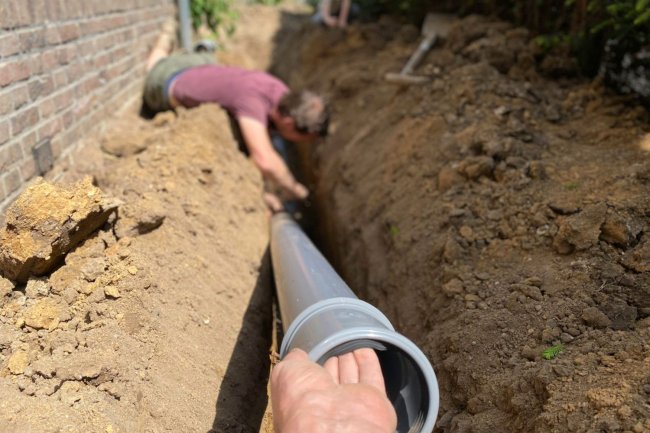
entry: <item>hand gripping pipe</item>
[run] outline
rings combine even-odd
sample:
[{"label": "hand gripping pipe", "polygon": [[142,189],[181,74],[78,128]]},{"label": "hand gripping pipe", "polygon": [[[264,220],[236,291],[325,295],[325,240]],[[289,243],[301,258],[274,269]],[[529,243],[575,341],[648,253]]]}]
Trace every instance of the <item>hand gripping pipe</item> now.
[{"label": "hand gripping pipe", "polygon": [[282,358],[294,348],[299,348],[308,353],[310,359],[322,365],[329,357],[341,355],[363,347],[374,348],[379,357],[385,381],[387,394],[397,413],[399,433],[429,433],[433,430],[439,407],[439,392],[436,376],[430,363],[420,349],[408,339],[396,332],[390,322],[378,309],[363,301],[359,300],[312,243],[293,219],[286,212],[273,215],[271,222],[271,253],[279,306],[285,334],[281,345],[280,354]]}]

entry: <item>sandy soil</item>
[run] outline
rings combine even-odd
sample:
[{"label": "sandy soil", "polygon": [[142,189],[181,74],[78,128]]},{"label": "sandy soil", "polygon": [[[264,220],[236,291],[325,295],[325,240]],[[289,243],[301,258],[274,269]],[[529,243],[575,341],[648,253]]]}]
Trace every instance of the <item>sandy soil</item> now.
[{"label": "sandy soil", "polygon": [[[562,58],[540,63],[525,31],[477,18],[466,18],[425,60],[418,72],[433,78],[424,86],[400,87],[384,82],[383,73],[399,70],[417,43],[418,29],[385,20],[340,31],[311,26],[295,9],[280,10],[258,6],[244,8],[238,33],[221,62],[272,69],[295,86],[305,85],[327,93],[334,106],[333,134],[317,147],[300,149],[319,216],[314,233],[354,290],[387,313],[398,329],[419,344],[432,361],[443,391],[437,432],[650,432],[650,223],[650,161],[647,153],[649,113],[605,92],[597,83],[550,79],[540,75],[571,69]],[[117,202],[117,212],[51,272],[22,284],[0,279],[0,432],[271,432],[266,393],[272,320],[265,208],[260,201],[260,175],[236,148],[224,113],[208,106],[144,121],[131,114],[119,119],[62,179],[73,183],[90,174],[104,194]],[[543,359],[542,350],[561,344],[563,348],[553,359]]]}]

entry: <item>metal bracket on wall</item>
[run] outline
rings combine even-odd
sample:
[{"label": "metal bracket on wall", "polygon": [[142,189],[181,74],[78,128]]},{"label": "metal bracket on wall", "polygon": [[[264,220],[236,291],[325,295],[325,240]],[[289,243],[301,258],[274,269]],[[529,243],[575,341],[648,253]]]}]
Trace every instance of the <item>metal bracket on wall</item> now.
[{"label": "metal bracket on wall", "polygon": [[33,155],[35,162],[38,174],[42,175],[51,169],[53,165],[53,155],[50,140],[46,139],[37,144],[32,150]]}]

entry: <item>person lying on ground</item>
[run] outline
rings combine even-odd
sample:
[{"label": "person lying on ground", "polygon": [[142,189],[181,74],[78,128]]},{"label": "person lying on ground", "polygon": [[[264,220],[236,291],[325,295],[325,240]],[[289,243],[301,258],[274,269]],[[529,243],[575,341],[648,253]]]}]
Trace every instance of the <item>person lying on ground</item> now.
[{"label": "person lying on ground", "polygon": [[328,359],[322,367],[310,360],[303,350],[295,349],[285,356],[283,360],[274,367],[271,376],[271,396],[275,433],[310,433],[314,432],[331,433],[343,432],[350,433],[392,433],[396,430],[397,420],[395,410],[387,398],[383,376],[376,353],[371,349],[359,349],[351,353]]},{"label": "person lying on ground", "polygon": [[143,94],[144,106],[154,113],[180,107],[192,108],[204,103],[217,103],[235,119],[250,157],[265,179],[264,201],[274,211],[282,210],[284,201],[295,199],[304,200],[309,193],[306,187],[297,181],[284,160],[272,143],[269,128],[273,128],[285,140],[296,143],[307,143],[327,134],[329,119],[329,106],[322,97],[310,91],[293,92],[279,79],[265,72],[215,64],[213,55],[208,53],[196,53],[169,55],[165,45],[168,41],[162,35],[147,62],[149,68]]}]

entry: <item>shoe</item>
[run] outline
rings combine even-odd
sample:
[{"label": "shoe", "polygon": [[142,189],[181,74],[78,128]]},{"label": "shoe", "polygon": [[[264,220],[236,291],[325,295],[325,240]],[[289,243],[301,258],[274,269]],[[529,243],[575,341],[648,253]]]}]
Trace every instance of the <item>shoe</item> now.
[{"label": "shoe", "polygon": [[212,52],[216,51],[217,47],[217,44],[213,41],[208,39],[204,39],[204,40],[199,41],[194,45],[193,50],[193,51],[198,53],[201,52]]}]

